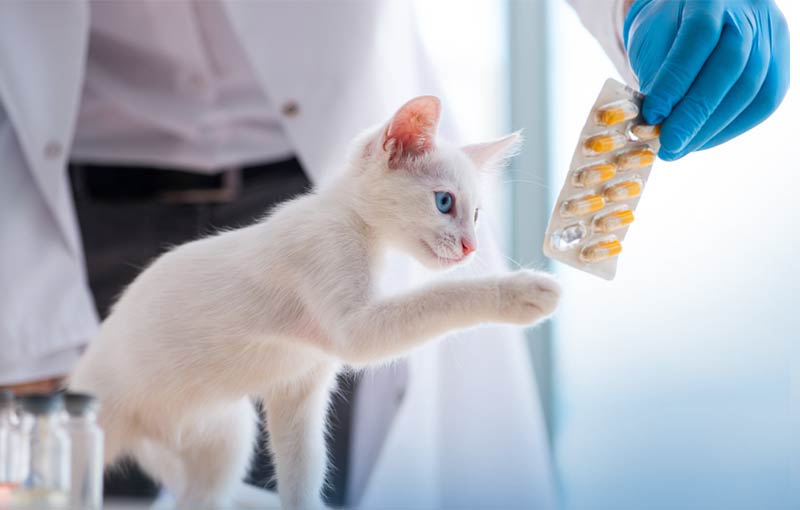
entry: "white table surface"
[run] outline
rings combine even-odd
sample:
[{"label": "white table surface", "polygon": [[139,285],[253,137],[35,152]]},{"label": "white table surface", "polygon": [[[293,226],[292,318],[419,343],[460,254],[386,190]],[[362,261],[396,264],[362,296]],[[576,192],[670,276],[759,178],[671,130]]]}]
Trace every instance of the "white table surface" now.
[{"label": "white table surface", "polygon": [[[276,493],[244,484],[242,484],[238,489],[234,497],[234,504],[229,508],[232,510],[280,510],[280,504],[279,499]],[[154,502],[130,499],[112,499],[104,501],[104,510],[166,510],[174,508],[172,498],[168,495],[163,495]]]}]

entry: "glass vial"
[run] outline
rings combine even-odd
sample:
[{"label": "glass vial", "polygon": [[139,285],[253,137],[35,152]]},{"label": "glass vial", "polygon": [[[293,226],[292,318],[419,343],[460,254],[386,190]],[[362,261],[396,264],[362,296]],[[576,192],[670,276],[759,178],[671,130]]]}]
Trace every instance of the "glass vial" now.
[{"label": "glass vial", "polygon": [[70,485],[70,442],[62,423],[61,412],[63,408],[63,398],[61,394],[35,394],[17,397],[20,413],[22,445],[26,450],[27,465],[21,487],[12,494],[12,509],[21,509],[42,508],[50,510],[67,508]]},{"label": "glass vial", "polygon": [[14,393],[3,389],[0,393],[0,510],[9,509],[11,495],[18,485],[19,481],[18,473],[22,470],[19,466],[21,458],[19,452],[19,443],[18,422],[14,408]]},{"label": "glass vial", "polygon": [[103,470],[103,433],[96,420],[97,399],[87,394],[67,393],[64,398],[67,414],[66,427],[71,443],[71,477],[70,508],[76,510],[102,510]]}]

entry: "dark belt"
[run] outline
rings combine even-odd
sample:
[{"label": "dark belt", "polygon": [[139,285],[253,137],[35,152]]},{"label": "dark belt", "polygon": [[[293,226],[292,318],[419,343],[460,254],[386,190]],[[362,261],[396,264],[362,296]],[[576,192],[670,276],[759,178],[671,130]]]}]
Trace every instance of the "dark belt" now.
[{"label": "dark belt", "polygon": [[253,166],[225,168],[213,174],[204,174],[188,171],[184,169],[82,164],[69,164],[69,171],[74,191],[77,195],[97,200],[114,200],[176,204],[194,204],[227,203],[236,200],[246,188],[266,179],[273,179],[280,174],[289,172],[296,173],[300,167],[295,158],[283,161]]}]

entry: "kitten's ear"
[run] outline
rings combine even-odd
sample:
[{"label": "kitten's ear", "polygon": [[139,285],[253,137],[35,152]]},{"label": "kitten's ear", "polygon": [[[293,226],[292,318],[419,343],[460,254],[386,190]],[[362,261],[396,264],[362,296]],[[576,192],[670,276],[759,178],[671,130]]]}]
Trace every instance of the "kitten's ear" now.
[{"label": "kitten's ear", "polygon": [[495,169],[502,166],[519,152],[523,139],[521,131],[517,131],[503,137],[489,142],[468,145],[461,148],[469,157],[478,169],[483,170],[488,170]]},{"label": "kitten's ear", "polygon": [[420,96],[405,103],[395,114],[386,127],[383,136],[383,148],[389,158],[389,168],[398,168],[404,158],[419,156],[433,149],[435,145],[435,138],[441,111],[441,107],[439,99],[433,96]]}]

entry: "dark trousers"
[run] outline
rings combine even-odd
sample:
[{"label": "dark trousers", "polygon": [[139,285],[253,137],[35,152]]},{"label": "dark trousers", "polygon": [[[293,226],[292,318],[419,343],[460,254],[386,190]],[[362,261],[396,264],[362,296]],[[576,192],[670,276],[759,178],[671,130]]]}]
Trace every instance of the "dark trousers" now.
[{"label": "dark trousers", "polygon": [[[168,202],[158,197],[162,186],[174,191],[186,187],[196,187],[198,180],[204,187],[212,178],[168,170],[71,165],[70,170],[74,199],[84,247],[89,283],[99,315],[106,318],[112,304],[126,286],[155,258],[173,246],[198,238],[221,229],[242,227],[260,219],[275,205],[307,190],[310,183],[298,162],[293,160],[249,168],[236,197],[229,202],[189,204]],[[351,406],[355,383],[354,378],[342,376],[339,380],[339,389],[330,409],[328,444],[330,461],[334,465],[324,499],[331,505],[342,505],[345,501]],[[106,492],[111,495],[148,497],[155,495],[157,488],[139,469],[134,466],[106,476]],[[266,447],[268,439],[262,422],[261,436],[248,482],[261,487],[275,488],[273,463]]]}]

